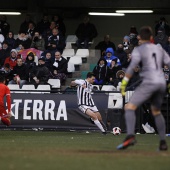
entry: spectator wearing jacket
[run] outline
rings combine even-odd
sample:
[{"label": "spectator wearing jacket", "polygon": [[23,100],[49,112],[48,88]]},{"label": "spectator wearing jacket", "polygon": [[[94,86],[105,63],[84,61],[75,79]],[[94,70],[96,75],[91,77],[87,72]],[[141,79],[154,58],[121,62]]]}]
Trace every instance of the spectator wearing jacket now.
[{"label": "spectator wearing jacket", "polygon": [[84,42],[84,46],[83,48],[87,49],[88,49],[89,45],[89,42],[93,40],[98,35],[95,25],[89,22],[89,17],[87,16],[85,16],[82,24],[81,22],[78,26],[78,28],[77,28],[75,33],[78,39],[76,43],[77,44],[77,48],[82,48],[82,46],[81,43]]},{"label": "spectator wearing jacket", "polygon": [[61,52],[60,51],[56,51],[55,54],[55,60],[53,64],[53,70],[52,75],[53,73],[53,78],[58,79],[60,79],[61,83],[65,83],[64,82],[66,79],[68,63],[66,59],[65,58],[61,56]]},{"label": "spectator wearing jacket", "polygon": [[32,42],[30,47],[33,48],[38,49],[36,50],[44,51],[45,49],[45,41],[43,37],[42,37],[38,31],[35,31],[32,41]]},{"label": "spectator wearing jacket", "polygon": [[109,35],[105,35],[104,38],[104,40],[98,43],[95,47],[95,49],[99,49],[101,52],[101,56],[105,56],[107,54],[105,52],[107,48],[111,47],[111,49],[112,47],[115,52],[116,48],[116,47],[114,43],[110,41],[110,36]]},{"label": "spectator wearing jacket", "polygon": [[15,67],[13,68],[12,72],[13,76],[13,80],[9,81],[9,84],[19,84],[19,85],[21,89],[23,85],[27,83],[28,79],[28,75],[27,71],[26,66],[23,62],[22,58],[17,58],[17,63]]},{"label": "spectator wearing jacket", "polygon": [[15,48],[15,44],[14,33],[11,31],[9,31],[6,38],[5,39],[6,43],[7,42],[10,49],[10,50]]},{"label": "spectator wearing jacket", "polygon": [[21,50],[20,47],[20,45],[24,47],[24,49],[26,49],[30,48],[31,44],[31,41],[29,37],[28,36],[27,34],[26,36],[26,32],[25,32],[21,30],[22,31],[19,31],[18,37],[15,42],[15,48],[19,50]]},{"label": "spectator wearing jacket", "polygon": [[56,28],[55,27],[52,31],[52,35],[48,38],[46,48],[48,52],[55,53],[55,51],[59,51],[63,52],[63,51],[65,47],[66,46],[64,37],[60,34],[59,33],[58,29]]},{"label": "spectator wearing jacket", "polygon": [[36,67],[36,63],[34,61],[35,56],[34,55],[31,51],[27,56],[25,62],[27,73],[29,76],[29,83],[30,81],[30,75],[33,68]]},{"label": "spectator wearing jacket", "polygon": [[5,60],[4,64],[8,63],[10,65],[10,69],[13,70],[14,66],[16,66],[17,61],[16,63],[18,53],[17,52],[15,49],[12,49],[10,55],[10,57],[7,57]]},{"label": "spectator wearing jacket", "polygon": [[113,59],[117,59],[117,63],[119,65],[121,65],[121,63],[119,59],[118,59],[119,58],[114,55],[114,51],[113,48],[107,48],[106,51],[106,56],[104,56],[104,58],[107,62],[107,66],[110,67],[111,63],[111,62]]},{"label": "spectator wearing jacket", "polygon": [[118,44],[117,50],[116,50],[114,54],[117,58],[118,56],[119,61],[120,60],[122,68],[124,68],[126,64],[127,58],[127,54],[123,49],[123,44]]},{"label": "spectator wearing jacket", "polygon": [[0,68],[4,65],[5,59],[10,56],[10,51],[11,51],[9,47],[7,42],[5,40],[2,45],[2,49],[0,51]]},{"label": "spectator wearing jacket", "polygon": [[109,79],[109,75],[108,77],[109,73],[108,74],[109,70],[109,67],[107,66],[107,62],[104,58],[100,58],[96,66],[94,67],[93,72],[95,75],[95,80],[94,84],[99,85],[103,85],[107,83]]},{"label": "spectator wearing jacket", "polygon": [[48,84],[49,75],[50,75],[49,69],[45,66],[45,58],[43,57],[41,58],[39,58],[38,62],[38,66],[34,67],[31,71],[30,76],[30,83],[33,84],[34,84],[35,88],[37,88],[39,84]]}]

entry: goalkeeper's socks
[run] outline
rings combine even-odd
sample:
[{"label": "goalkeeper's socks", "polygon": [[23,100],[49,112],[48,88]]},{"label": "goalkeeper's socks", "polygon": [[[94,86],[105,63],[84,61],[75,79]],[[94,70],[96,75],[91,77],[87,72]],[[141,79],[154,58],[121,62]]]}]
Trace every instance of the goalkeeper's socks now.
[{"label": "goalkeeper's socks", "polygon": [[165,125],[165,120],[162,114],[160,114],[155,116],[154,115],[155,122],[157,129],[160,139],[161,140],[165,140],[166,136],[165,134],[166,130]]},{"label": "goalkeeper's socks", "polygon": [[103,132],[105,132],[104,128],[103,127],[99,121],[98,119],[94,120],[93,120],[96,126]]},{"label": "goalkeeper's socks", "polygon": [[136,118],[135,111],[133,110],[125,110],[125,117],[126,121],[127,133],[128,135],[136,133],[135,132],[135,128]]}]

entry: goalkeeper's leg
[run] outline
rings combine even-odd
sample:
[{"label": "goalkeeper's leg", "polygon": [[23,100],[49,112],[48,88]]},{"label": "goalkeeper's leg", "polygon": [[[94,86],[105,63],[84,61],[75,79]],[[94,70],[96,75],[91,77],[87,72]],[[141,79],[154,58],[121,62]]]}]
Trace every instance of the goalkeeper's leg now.
[{"label": "goalkeeper's leg", "polygon": [[1,122],[7,126],[10,126],[11,124],[10,118],[7,113],[5,109],[6,108],[1,108],[0,111],[0,118]]}]

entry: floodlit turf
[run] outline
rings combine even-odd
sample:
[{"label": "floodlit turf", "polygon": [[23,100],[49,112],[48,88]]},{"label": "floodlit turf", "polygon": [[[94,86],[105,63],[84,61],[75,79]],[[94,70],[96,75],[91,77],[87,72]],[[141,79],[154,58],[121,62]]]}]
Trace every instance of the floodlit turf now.
[{"label": "floodlit turf", "polygon": [[[37,131],[39,132],[31,131],[4,131],[0,130],[0,169],[3,170],[54,170],[52,169],[59,170],[170,170],[170,151],[164,152],[157,152],[158,144],[158,135],[149,134],[147,135],[137,135],[137,144],[123,151],[117,151],[116,146],[125,138],[125,134],[118,136],[113,136],[111,133],[105,136],[100,134],[100,132],[85,133],[75,132],[55,132]],[[170,137],[167,137],[167,141],[170,147]]]}]

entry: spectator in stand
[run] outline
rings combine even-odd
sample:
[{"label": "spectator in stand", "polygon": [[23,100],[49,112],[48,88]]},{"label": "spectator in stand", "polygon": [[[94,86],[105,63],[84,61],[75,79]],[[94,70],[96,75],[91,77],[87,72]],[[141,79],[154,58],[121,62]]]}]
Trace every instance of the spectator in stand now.
[{"label": "spectator in stand", "polygon": [[21,50],[20,47],[21,46],[25,47],[23,48],[26,49],[30,48],[31,44],[31,40],[27,37],[29,36],[25,34],[27,33],[25,32],[21,30],[22,31],[19,31],[18,37],[15,42],[15,48],[19,50]]},{"label": "spectator in stand", "polygon": [[44,14],[42,19],[39,23],[38,21],[37,28],[38,31],[42,36],[44,32],[50,27],[50,23],[48,18],[48,14]]},{"label": "spectator in stand", "polygon": [[58,79],[60,79],[61,83],[64,83],[66,79],[67,75],[67,73],[68,61],[63,57],[62,56],[60,51],[56,51],[55,54],[55,60],[53,64],[53,70],[52,75],[53,73],[53,78]]},{"label": "spectator in stand", "polygon": [[55,21],[51,21],[50,24],[49,28],[44,31],[42,35],[46,43],[47,43],[48,39],[52,34],[52,30],[57,27],[56,24],[56,22]]},{"label": "spectator in stand", "polygon": [[126,69],[129,65],[131,61],[131,53],[129,52],[127,54],[127,58],[125,66],[124,64],[124,69],[122,70],[126,70]]},{"label": "spectator in stand", "polygon": [[8,44],[5,40],[2,45],[2,49],[0,51],[0,69],[4,64],[4,62],[6,58],[10,56],[10,51],[11,53],[10,47],[9,49]]},{"label": "spectator in stand", "polygon": [[8,45],[10,49],[14,49],[15,48],[15,44],[14,33],[11,31],[9,31],[5,39],[6,42],[8,42]]},{"label": "spectator in stand", "polygon": [[13,70],[14,66],[16,66],[17,55],[18,55],[17,51],[14,49],[12,49],[10,55],[10,57],[7,57],[5,60],[4,64],[8,63],[10,65],[10,69]]},{"label": "spectator in stand", "polygon": [[158,31],[161,27],[162,28],[167,36],[169,36],[170,34],[170,27],[168,23],[165,18],[166,17],[161,17],[159,21],[155,26],[155,37],[158,33]]},{"label": "spectator in stand", "polygon": [[117,50],[116,50],[114,54],[118,59],[119,57],[119,59],[121,63],[122,68],[124,68],[126,64],[127,59],[127,55],[125,51],[123,49],[123,44],[118,44]]},{"label": "spectator in stand", "polygon": [[55,14],[52,18],[52,21],[55,21],[56,25],[56,27],[59,31],[59,33],[60,33],[65,37],[66,32],[66,28],[64,23],[63,20],[59,14],[56,15]]},{"label": "spectator in stand", "polygon": [[134,69],[134,73],[128,84],[127,89],[131,91],[134,91],[135,89],[141,82],[142,81],[139,74],[140,74],[140,67],[138,66],[137,65]]},{"label": "spectator in stand", "polygon": [[165,48],[166,52],[170,55],[170,35],[168,38],[167,44],[166,42]]},{"label": "spectator in stand", "polygon": [[32,41],[31,46],[29,47],[37,49],[41,51],[44,51],[45,49],[45,43],[44,39],[40,34],[38,31],[35,31]]},{"label": "spectator in stand", "polygon": [[25,17],[25,20],[21,23],[19,31],[20,30],[21,30],[25,33],[26,33],[28,29],[29,23],[34,23],[32,20],[30,15],[28,13]]},{"label": "spectator in stand", "polygon": [[[116,77],[110,77],[110,81],[109,84],[115,86],[113,87],[117,87],[120,86],[121,82],[125,75],[125,72],[122,70],[118,70],[116,73]],[[118,89],[117,88],[117,90],[118,90]]]},{"label": "spectator in stand", "polygon": [[46,66],[49,70],[52,75],[53,68],[54,58],[53,60],[52,56],[50,52],[47,52],[45,56],[45,64]]},{"label": "spectator in stand", "polygon": [[61,34],[60,35],[58,30],[59,29],[55,28],[52,30],[52,34],[48,39],[46,48],[47,50],[47,52],[51,52],[52,54],[56,52],[54,51],[60,51],[62,53],[66,45],[65,40],[65,39]]},{"label": "spectator in stand", "polygon": [[5,15],[1,15],[0,18],[0,30],[4,37],[6,37],[10,29],[10,26],[8,22],[7,21],[7,17]]},{"label": "spectator in stand", "polygon": [[34,22],[30,22],[28,25],[28,29],[26,33],[31,40],[32,40],[33,37],[36,31],[36,28]]},{"label": "spectator in stand", "polygon": [[165,49],[166,44],[168,41],[168,37],[165,33],[164,29],[163,28],[159,28],[157,34],[154,38],[154,43],[156,44],[160,44],[162,47],[163,48]]},{"label": "spectator in stand", "polygon": [[35,88],[37,88],[39,84],[48,84],[47,81],[48,83],[49,76],[50,74],[48,69],[45,65],[45,58],[43,57],[41,58],[39,58],[38,62],[38,66],[34,67],[31,71],[30,76],[30,83],[33,84],[34,84]]},{"label": "spectator in stand", "polygon": [[[83,48],[88,49],[89,45],[89,41],[90,42],[98,35],[95,25],[89,22],[89,17],[87,16],[85,16],[82,24],[81,22],[78,26],[78,28],[77,28],[75,33],[78,39],[76,43],[77,45],[78,50],[79,48]],[[84,46],[82,47],[81,43],[84,42]]]},{"label": "spectator in stand", "polygon": [[29,77],[29,83],[30,81],[30,74],[33,68],[36,67],[36,63],[34,61],[35,56],[34,55],[31,51],[27,56],[25,62],[27,73]]},{"label": "spectator in stand", "polygon": [[115,44],[114,43],[110,41],[110,36],[109,35],[105,35],[104,37],[104,41],[99,42],[95,47],[95,49],[99,49],[101,52],[101,56],[105,56],[106,54],[105,53],[106,49],[110,47],[113,48],[114,52],[116,49]]},{"label": "spectator in stand", "polygon": [[117,59],[117,64],[120,65],[121,65],[120,60],[115,56],[114,55],[114,50],[111,48],[107,48],[106,51],[106,56],[104,56],[104,58],[107,62],[107,66],[110,67],[111,63],[111,62],[113,59]]},{"label": "spectator in stand", "polygon": [[2,33],[0,30],[0,51],[2,47],[2,43],[4,42],[5,38]]},{"label": "spectator in stand", "polygon": [[109,81],[111,81],[116,78],[116,75],[117,71],[121,70],[123,68],[121,66],[117,64],[117,60],[119,59],[115,58],[113,60],[112,58],[111,64],[109,68]]},{"label": "spectator in stand", "polygon": [[5,83],[7,86],[9,82],[11,79],[12,81],[13,76],[11,72],[10,66],[9,63],[6,63],[0,70],[0,75],[5,77],[6,82]]},{"label": "spectator in stand", "polygon": [[104,58],[100,58],[96,66],[94,67],[93,72],[95,76],[95,79],[94,84],[98,85],[102,85],[107,84],[107,83],[109,79],[108,75],[109,73],[108,74],[109,70],[109,67],[107,66],[107,62]]},{"label": "spectator in stand", "polygon": [[137,38],[138,34],[137,30],[135,26],[131,26],[129,33],[130,40],[130,44],[134,46],[134,47],[138,45],[138,39]]},{"label": "spectator in stand", "polygon": [[27,83],[28,79],[28,73],[26,67],[26,66],[23,61],[22,58],[17,58],[17,63],[15,67],[13,68],[12,72],[13,76],[13,80],[9,81],[9,84],[19,84],[19,85],[21,89],[23,85]]},{"label": "spectator in stand", "polygon": [[130,37],[126,35],[125,37],[124,35],[123,42],[123,49],[125,50],[129,49],[130,41]]}]

